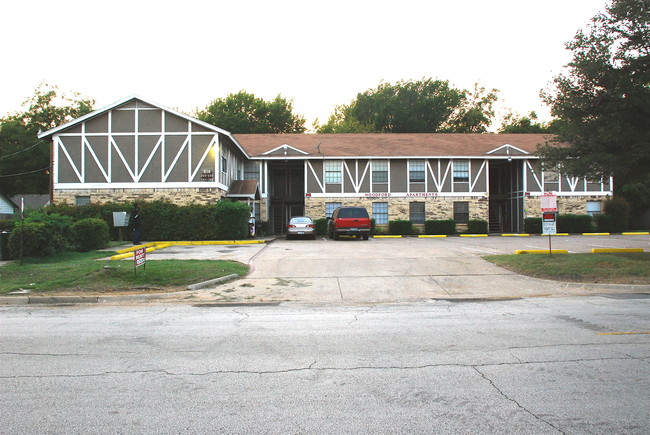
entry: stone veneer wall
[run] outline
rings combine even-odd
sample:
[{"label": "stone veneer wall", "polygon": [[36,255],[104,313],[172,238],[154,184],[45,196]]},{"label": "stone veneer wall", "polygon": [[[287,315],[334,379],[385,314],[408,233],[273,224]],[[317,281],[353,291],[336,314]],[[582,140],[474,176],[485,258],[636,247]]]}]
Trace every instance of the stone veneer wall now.
[{"label": "stone veneer wall", "polygon": [[469,197],[446,197],[424,198],[398,198],[394,197],[378,198],[312,198],[305,198],[305,214],[315,219],[325,218],[325,204],[329,202],[340,202],[344,206],[356,206],[365,207],[368,211],[372,219],[372,203],[377,202],[388,202],[389,221],[400,219],[409,220],[409,202],[425,202],[425,220],[444,220],[453,219],[453,202],[469,202],[470,219],[477,219],[488,220],[489,214],[489,205],[487,199],[483,198]]},{"label": "stone veneer wall", "polygon": [[75,205],[75,196],[90,196],[90,203],[125,202],[166,200],[179,205],[186,205],[191,203],[204,204],[216,202],[224,197],[226,192],[217,188],[177,188],[173,189],[94,189],[72,190],[55,189],[53,193],[53,203],[65,203]]},{"label": "stone veneer wall", "polygon": [[[588,201],[599,201],[603,202],[610,198],[606,195],[595,195],[591,196],[558,196],[557,198],[558,214],[565,215],[565,214],[586,215],[587,213],[586,206]],[[540,197],[525,197],[525,217],[536,217],[541,218],[541,201]]]}]

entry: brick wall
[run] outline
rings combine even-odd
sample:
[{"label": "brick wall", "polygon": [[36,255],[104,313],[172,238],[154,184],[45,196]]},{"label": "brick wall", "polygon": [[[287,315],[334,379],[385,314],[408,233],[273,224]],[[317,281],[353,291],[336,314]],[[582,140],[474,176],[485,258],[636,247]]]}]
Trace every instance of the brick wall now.
[{"label": "brick wall", "polygon": [[[558,214],[565,214],[586,215],[587,213],[586,206],[588,201],[599,201],[603,202],[607,200],[608,196],[596,195],[592,196],[558,196],[557,198]],[[525,217],[541,217],[541,201],[540,197],[525,197]]]},{"label": "brick wall", "polygon": [[55,189],[53,195],[53,203],[66,203],[74,205],[76,196],[90,196],[90,203],[125,202],[166,200],[179,205],[184,205],[192,203],[204,204],[216,202],[224,197],[226,192],[220,189],[214,188],[179,188],[175,189],[99,189],[67,190]]},{"label": "brick wall", "polygon": [[306,198],[305,203],[305,213],[312,218],[317,219],[325,217],[325,204],[329,202],[340,202],[344,206],[356,206],[365,207],[372,216],[372,202],[388,202],[389,221],[400,219],[409,220],[409,202],[425,202],[425,220],[442,220],[453,219],[453,203],[457,201],[469,202],[470,219],[479,219],[488,220],[489,208],[488,202],[486,198],[466,197],[446,197],[424,198],[339,198],[334,197],[330,198]]}]

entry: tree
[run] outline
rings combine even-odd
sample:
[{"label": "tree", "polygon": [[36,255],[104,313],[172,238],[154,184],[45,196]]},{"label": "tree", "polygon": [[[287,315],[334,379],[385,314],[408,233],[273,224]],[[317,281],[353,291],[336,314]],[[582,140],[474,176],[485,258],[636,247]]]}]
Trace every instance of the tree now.
[{"label": "tree", "polygon": [[544,100],[550,105],[553,115],[562,120],[557,137],[557,143],[550,143],[540,149],[540,154],[547,165],[557,166],[567,174],[598,179],[602,174],[615,176],[617,192],[623,192],[626,185],[648,182],[647,174],[650,163],[650,4],[647,0],[614,0],[605,10],[593,17],[587,29],[578,31],[573,40],[565,45],[573,54],[573,59],[566,67],[566,71],[554,78],[552,89],[542,93]]},{"label": "tree", "polygon": [[339,106],[325,125],[317,127],[319,132],[333,132],[337,133],[356,132],[423,133],[442,132],[467,132],[478,133],[486,131],[494,115],[492,106],[496,98],[496,89],[488,92],[476,85],[473,92],[451,87],[448,81],[428,78],[416,81],[399,81],[395,84],[381,83],[378,87],[361,93],[348,105]]},{"label": "tree", "polygon": [[306,130],[304,117],[292,114],[292,101],[284,99],[279,95],[273,100],[268,102],[242,90],[235,94],[230,94],[225,98],[216,99],[202,111],[197,111],[196,116],[201,120],[236,134],[257,133],[302,133]]},{"label": "tree", "polygon": [[556,131],[559,124],[557,120],[554,120],[548,123],[538,122],[538,118],[536,112],[532,111],[526,116],[517,115],[511,112],[506,115],[502,121],[502,125],[499,130],[499,133],[513,134],[540,133],[552,133]]},{"label": "tree", "polygon": [[39,131],[45,131],[72,120],[90,112],[94,104],[94,100],[81,96],[77,92],[70,96],[60,92],[57,87],[44,84],[40,84],[32,97],[23,103],[22,112],[0,119],[0,192],[9,196],[19,193],[48,193],[50,180],[49,173],[51,164],[50,159],[50,144],[37,138]]}]

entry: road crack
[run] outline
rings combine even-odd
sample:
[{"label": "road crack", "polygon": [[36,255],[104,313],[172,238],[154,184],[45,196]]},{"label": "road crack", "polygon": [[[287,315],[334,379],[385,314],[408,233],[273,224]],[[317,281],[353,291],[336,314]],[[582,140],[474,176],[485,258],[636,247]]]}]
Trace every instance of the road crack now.
[{"label": "road crack", "polygon": [[504,398],[514,404],[523,411],[530,415],[537,420],[551,427],[560,433],[564,434],[566,433],[553,424],[537,415],[522,405],[516,400],[510,397],[501,390],[486,374],[479,370],[477,366],[472,366],[473,369],[485,380]]}]

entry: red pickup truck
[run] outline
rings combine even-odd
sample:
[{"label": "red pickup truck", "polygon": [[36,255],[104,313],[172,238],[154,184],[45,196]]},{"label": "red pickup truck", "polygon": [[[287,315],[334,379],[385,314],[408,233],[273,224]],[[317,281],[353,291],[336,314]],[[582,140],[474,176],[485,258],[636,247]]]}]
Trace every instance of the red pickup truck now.
[{"label": "red pickup truck", "polygon": [[340,235],[353,235],[359,238],[363,237],[364,240],[368,240],[370,234],[371,226],[370,218],[366,209],[362,207],[339,207],[334,211],[330,220],[328,230],[330,239],[337,240]]}]

